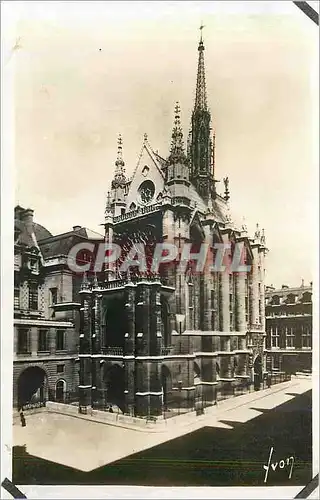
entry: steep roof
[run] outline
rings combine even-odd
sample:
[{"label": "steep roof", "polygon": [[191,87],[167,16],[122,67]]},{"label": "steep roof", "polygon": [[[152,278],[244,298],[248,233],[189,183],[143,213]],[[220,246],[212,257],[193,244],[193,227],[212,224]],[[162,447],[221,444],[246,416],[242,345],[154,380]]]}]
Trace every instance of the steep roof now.
[{"label": "steep roof", "polygon": [[41,241],[41,240],[52,236],[52,233],[51,233],[43,226],[37,223],[33,223],[36,239],[39,241],[37,242]]},{"label": "steep roof", "polygon": [[81,228],[57,235],[50,237],[40,241],[40,246],[42,254],[45,259],[51,258],[60,255],[68,255],[68,254],[73,246],[81,241],[91,240],[100,241],[104,240],[104,236],[96,232],[82,226]]}]

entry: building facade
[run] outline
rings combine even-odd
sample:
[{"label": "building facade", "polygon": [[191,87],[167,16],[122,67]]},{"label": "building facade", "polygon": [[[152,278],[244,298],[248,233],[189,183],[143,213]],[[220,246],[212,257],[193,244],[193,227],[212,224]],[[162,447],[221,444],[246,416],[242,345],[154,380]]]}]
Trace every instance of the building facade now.
[{"label": "building facade", "polygon": [[[119,141],[114,176],[108,196],[105,214],[105,243],[120,245],[122,252],[115,264],[108,263],[103,272],[95,276],[85,275],[80,292],[81,301],[80,318],[80,378],[79,385],[80,411],[87,412],[91,407],[102,408],[114,403],[125,413],[140,416],[161,414],[164,408],[197,408],[199,401],[213,404],[217,399],[261,385],[266,368],[265,345],[265,289],[264,285],[266,249],[264,231],[257,226],[255,234],[250,237],[245,226],[236,223],[229,206],[229,180],[224,178],[224,193],[218,193],[215,166],[215,135],[212,131],[205,84],[204,45],[201,38],[198,49],[198,65],[195,102],[191,118],[191,127],[185,151],[180,120],[180,107],[176,105],[170,153],[164,158],[154,151],[145,135],[137,166],[131,179],[126,176],[121,137]],[[219,244],[229,249],[224,255],[225,270],[206,267],[204,271],[198,273],[192,258],[182,272],[176,265],[165,266],[156,272],[150,263],[158,242],[174,244],[181,259],[187,245],[192,253],[198,253],[205,243],[209,247],[208,260],[216,261]],[[248,270],[240,272],[232,270],[231,264],[240,246],[242,251],[241,257]],[[128,268],[125,264],[127,256],[137,254],[138,266]],[[146,260],[147,270],[142,270],[141,261]]]},{"label": "building facade", "polygon": [[65,401],[70,394],[77,393],[79,381],[79,365],[77,360],[79,349],[79,294],[80,282],[77,276],[73,275],[67,265],[67,256],[70,248],[81,241],[86,241],[90,238],[96,240],[102,236],[93,233],[84,228],[76,227],[71,231],[62,235],[54,236],[46,229],[33,221],[33,210],[16,206],[15,210],[14,253],[14,325],[13,368],[13,404],[15,408],[28,408],[44,404],[47,399]]},{"label": "building facade", "polygon": [[312,283],[307,287],[303,281],[300,287],[291,287],[283,285],[281,289],[277,289],[272,286],[266,287],[266,331],[267,335],[266,340],[267,366],[268,370],[273,371],[284,371],[292,374],[298,372],[311,372],[312,368]]}]

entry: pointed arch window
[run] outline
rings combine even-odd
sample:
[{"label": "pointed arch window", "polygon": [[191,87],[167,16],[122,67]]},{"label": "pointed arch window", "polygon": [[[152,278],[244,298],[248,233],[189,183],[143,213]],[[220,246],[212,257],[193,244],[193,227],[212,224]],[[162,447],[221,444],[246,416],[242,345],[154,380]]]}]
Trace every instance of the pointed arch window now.
[{"label": "pointed arch window", "polygon": [[194,282],[192,276],[190,271],[187,277],[187,287],[186,294],[188,317],[188,329],[191,330],[195,330],[195,297]]}]

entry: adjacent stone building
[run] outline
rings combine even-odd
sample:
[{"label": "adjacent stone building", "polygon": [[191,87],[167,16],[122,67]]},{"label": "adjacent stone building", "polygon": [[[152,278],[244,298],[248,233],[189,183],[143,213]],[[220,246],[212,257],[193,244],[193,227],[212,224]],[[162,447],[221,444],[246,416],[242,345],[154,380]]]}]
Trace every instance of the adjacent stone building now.
[{"label": "adjacent stone building", "polygon": [[98,240],[101,236],[78,226],[68,233],[54,236],[46,229],[33,221],[33,210],[15,206],[14,235],[14,325],[13,372],[13,407],[27,407],[44,404],[47,399],[62,401],[69,400],[72,394],[78,400],[79,366],[77,360],[79,349],[79,298],[78,293],[80,285],[79,278],[71,273],[67,265],[67,256],[70,249],[79,241]]},{"label": "adjacent stone building", "polygon": [[281,289],[277,289],[272,286],[266,287],[266,336],[267,367],[269,371],[283,371],[292,374],[298,372],[311,372],[312,367],[312,283],[306,286],[303,281],[300,287],[291,287],[283,285]]},{"label": "adjacent stone building", "polygon": [[[224,179],[224,193],[218,193],[215,160],[215,135],[211,127],[211,115],[207,102],[204,60],[204,44],[201,38],[198,49],[199,56],[195,99],[186,151],[184,147],[179,105],[176,106],[170,153],[164,158],[154,151],[145,135],[137,165],[131,178],[126,176],[122,142],[120,137],[114,177],[107,201],[105,216],[105,242],[119,244],[123,253],[115,266],[109,266],[97,276],[85,275],[80,293],[81,298],[80,323],[80,410],[85,412],[92,407],[104,408],[109,404],[115,404],[125,413],[136,415],[160,415],[162,411],[178,408],[192,409],[251,388],[260,388],[266,370],[265,347],[265,304],[264,285],[266,249],[264,231],[257,226],[255,234],[250,237],[245,226],[237,223],[230,210],[228,178]],[[211,270],[206,266],[204,272],[197,272],[191,262],[183,273],[175,265],[167,267],[160,272],[123,269],[121,265],[131,248],[146,249],[146,261],[150,264],[155,245],[160,242],[173,243],[177,248],[180,257],[186,244],[191,244],[191,252],[199,252],[203,242],[210,247],[208,260],[216,258],[215,244],[224,244],[230,247],[224,259],[225,271]],[[231,271],[230,264],[237,249],[241,243],[243,264],[250,266],[250,272]]]}]

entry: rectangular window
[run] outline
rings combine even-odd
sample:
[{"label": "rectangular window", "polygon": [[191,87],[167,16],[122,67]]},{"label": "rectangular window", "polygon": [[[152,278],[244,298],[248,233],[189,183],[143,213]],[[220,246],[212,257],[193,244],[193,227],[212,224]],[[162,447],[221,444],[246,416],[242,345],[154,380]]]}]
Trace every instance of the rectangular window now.
[{"label": "rectangular window", "polygon": [[302,332],[302,348],[311,348],[311,339],[312,341],[311,334],[311,328],[310,330],[309,326],[304,326]]},{"label": "rectangular window", "polygon": [[289,348],[293,348],[294,346],[294,337],[295,339],[294,331],[292,327],[287,327],[286,330],[286,347]]},{"label": "rectangular window", "polygon": [[271,346],[274,348],[278,348],[279,346],[279,335],[278,328],[276,327],[273,328],[272,327],[270,331],[271,335]]},{"label": "rectangular window", "polygon": [[57,330],[56,335],[56,350],[60,351],[61,350],[65,350],[65,331],[63,330]]},{"label": "rectangular window", "polygon": [[58,365],[57,366],[57,373],[64,373],[65,364],[64,366],[64,364],[60,364]]},{"label": "rectangular window", "polygon": [[38,335],[38,351],[42,352],[47,351],[49,350],[48,339],[48,331],[46,330],[40,329]]},{"label": "rectangular window", "polygon": [[25,328],[19,328],[18,330],[18,334],[17,353],[20,354],[26,354],[30,352],[29,349],[29,329]]},{"label": "rectangular window", "polygon": [[34,310],[38,310],[38,285],[36,284],[30,284],[29,287],[29,309]]}]

